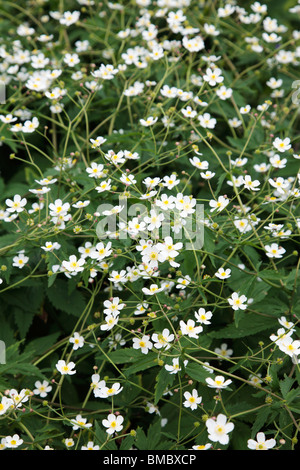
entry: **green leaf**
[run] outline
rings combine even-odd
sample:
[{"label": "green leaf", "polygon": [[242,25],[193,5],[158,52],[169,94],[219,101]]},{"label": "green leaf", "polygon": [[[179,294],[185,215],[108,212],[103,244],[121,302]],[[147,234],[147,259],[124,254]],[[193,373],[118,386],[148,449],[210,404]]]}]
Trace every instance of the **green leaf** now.
[{"label": "green leaf", "polygon": [[133,363],[139,361],[141,358],[141,351],[133,348],[123,348],[125,349],[121,349],[111,352],[109,356],[113,363],[118,364],[122,364]]},{"label": "green leaf", "polygon": [[127,435],[122,441],[119,450],[130,450],[132,447],[135,441],[135,436]]},{"label": "green leaf", "polygon": [[149,428],[148,429],[147,438],[143,430],[140,428],[137,429],[136,442],[136,447],[140,450],[154,450],[158,448],[160,443],[161,435],[161,426],[160,421],[158,421],[154,424],[150,424]]},{"label": "green leaf", "polygon": [[253,423],[252,430],[252,438],[254,438],[259,431],[262,430],[268,419],[271,413],[271,409],[269,405],[265,405],[267,406],[257,411],[256,416],[255,422]]},{"label": "green leaf", "polygon": [[29,342],[25,345],[24,352],[30,354],[36,354],[41,355],[55,344],[60,334],[60,332],[56,332],[49,335],[36,338]]},{"label": "green leaf", "polygon": [[288,392],[285,398],[287,403],[289,404],[289,403],[293,402],[296,398],[300,398],[300,392],[299,388],[295,388],[297,389],[293,389]]},{"label": "green leaf", "polygon": [[234,323],[232,323],[225,327],[220,329],[219,331],[211,332],[208,334],[213,338],[241,338],[253,335],[259,332],[270,329],[271,330],[277,327],[277,322],[272,319],[249,313],[247,313],[244,317],[240,319],[238,329]]},{"label": "green leaf", "polygon": [[59,311],[63,311],[71,315],[78,317],[81,315],[85,308],[85,300],[83,294],[78,290],[73,291],[69,296],[68,293],[68,285],[67,281],[57,279],[55,283],[47,290],[47,296],[52,305]]},{"label": "green leaf", "polygon": [[13,310],[14,319],[19,331],[21,339],[25,337],[32,323],[35,314],[34,310],[30,312],[19,309],[21,308],[15,307]]},{"label": "green leaf", "polygon": [[31,376],[42,379],[43,380],[47,380],[47,378],[39,369],[39,368],[27,362],[26,363],[18,362],[8,362],[4,365],[0,365],[0,375],[6,374],[8,375],[12,375],[21,374],[27,376]]},{"label": "green leaf", "polygon": [[281,380],[279,383],[280,388],[283,398],[287,398],[286,397],[292,386],[295,381],[295,379],[291,377],[288,377],[285,373],[284,375],[284,380]]},{"label": "green leaf", "polygon": [[155,392],[154,399],[154,404],[156,405],[159,401],[168,386],[172,385],[173,382],[175,377],[174,374],[171,374],[163,367],[157,375],[156,378]]},{"label": "green leaf", "polygon": [[97,444],[99,444],[101,448],[101,450],[117,450],[117,446],[115,440],[109,440],[108,440],[109,436],[106,432],[100,425],[98,421],[95,421],[95,433]]},{"label": "green leaf", "polygon": [[[157,366],[157,361],[156,363],[157,358],[157,354],[149,352],[146,356],[145,358],[141,357],[139,361],[138,361],[134,364],[124,371],[126,377],[129,377],[130,375],[140,371],[143,371],[152,367]],[[142,357],[142,352],[141,355]]]},{"label": "green leaf", "polygon": [[194,362],[193,363],[189,362],[186,367],[186,373],[193,379],[201,383],[205,383],[205,379],[210,376],[210,373],[204,369],[204,367]]}]

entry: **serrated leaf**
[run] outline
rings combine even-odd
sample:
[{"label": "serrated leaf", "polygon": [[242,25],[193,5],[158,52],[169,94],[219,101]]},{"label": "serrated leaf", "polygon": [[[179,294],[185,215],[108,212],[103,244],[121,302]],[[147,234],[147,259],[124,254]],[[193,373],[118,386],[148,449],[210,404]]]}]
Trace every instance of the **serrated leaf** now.
[{"label": "serrated leaf", "polygon": [[255,422],[253,423],[252,432],[252,438],[254,438],[259,431],[262,430],[268,419],[271,413],[271,409],[270,406],[266,405],[267,406],[257,411],[256,416]]},{"label": "serrated leaf", "polygon": [[156,363],[157,355],[158,354],[152,353],[148,353],[144,358],[142,357],[134,364],[124,371],[126,377],[129,377],[130,375],[140,371],[143,371],[150,368],[156,366],[157,368],[157,361]]},{"label": "serrated leaf", "polygon": [[300,392],[299,388],[295,388],[297,389],[293,389],[288,392],[285,398],[287,403],[289,404],[289,403],[293,402],[296,398],[300,398]]},{"label": "serrated leaf", "polygon": [[13,311],[14,319],[19,331],[21,339],[25,337],[32,323],[35,314],[34,310],[30,312],[22,310],[19,308],[15,307]]},{"label": "serrated leaf", "polygon": [[205,379],[210,376],[210,373],[204,369],[204,367],[198,364],[189,362],[185,368],[186,372],[192,379],[196,380],[201,383],[205,383]]},{"label": "serrated leaf", "polygon": [[100,425],[98,421],[95,421],[95,433],[97,444],[99,444],[101,448],[101,450],[117,450],[117,446],[115,441],[114,440],[108,440],[109,436],[106,432]]},{"label": "serrated leaf", "polygon": [[286,397],[292,386],[295,380],[291,377],[286,376],[286,374],[285,373],[285,378],[279,382],[280,389],[282,394],[283,398],[287,398]]},{"label": "serrated leaf", "polygon": [[57,279],[55,283],[48,289],[46,293],[49,300],[54,307],[59,311],[63,311],[71,315],[80,316],[83,311],[85,307],[85,300],[83,295],[80,291],[76,290],[69,295],[68,294],[68,285],[67,281]]},{"label": "serrated leaf", "polygon": [[154,404],[156,405],[159,401],[168,386],[172,385],[173,382],[175,377],[174,374],[170,374],[165,368],[162,368],[156,377],[155,393],[154,398]]},{"label": "serrated leaf", "polygon": [[126,436],[122,441],[119,450],[130,450],[133,445],[135,441],[135,436],[128,435],[130,436]]},{"label": "serrated leaf", "polygon": [[232,323],[218,331],[209,333],[209,336],[216,338],[241,338],[249,336],[268,329],[272,329],[276,328],[277,324],[273,319],[268,318],[266,322],[266,317],[261,317],[257,315],[248,313],[240,320],[238,329],[234,323]]}]

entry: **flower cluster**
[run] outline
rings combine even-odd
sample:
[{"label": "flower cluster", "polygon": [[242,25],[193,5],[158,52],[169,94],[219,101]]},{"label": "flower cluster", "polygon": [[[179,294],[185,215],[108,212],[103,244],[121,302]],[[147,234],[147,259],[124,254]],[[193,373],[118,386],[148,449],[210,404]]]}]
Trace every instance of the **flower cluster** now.
[{"label": "flower cluster", "polygon": [[132,0],[129,8],[122,1],[71,0],[54,8],[51,1],[26,2],[26,8],[8,2],[0,45],[0,79],[7,97],[0,105],[1,148],[4,163],[0,165],[0,413],[3,426],[0,448],[110,450],[144,449],[146,440],[157,450],[178,449],[210,450],[217,449],[294,449],[299,426],[299,306],[297,300],[299,292],[300,177],[298,80],[300,61],[300,32],[294,26],[294,14],[300,12],[300,2],[286,8],[256,1],[200,2],[193,0]]}]

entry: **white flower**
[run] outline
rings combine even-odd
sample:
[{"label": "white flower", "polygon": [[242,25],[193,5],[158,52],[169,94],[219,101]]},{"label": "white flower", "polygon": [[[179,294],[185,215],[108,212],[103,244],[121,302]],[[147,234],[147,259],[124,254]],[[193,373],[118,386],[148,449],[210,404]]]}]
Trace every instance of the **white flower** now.
[{"label": "white flower", "polygon": [[23,126],[22,127],[22,132],[27,133],[31,133],[35,131],[35,130],[39,125],[39,121],[36,117],[32,117],[34,118],[30,121],[31,120],[27,120],[25,121]]},{"label": "white flower", "polygon": [[114,269],[111,273],[111,275],[108,279],[113,282],[117,284],[120,283],[126,283],[128,279],[127,279],[126,275],[126,271],[124,270],[122,270],[119,272],[115,270]]},{"label": "white flower", "polygon": [[153,346],[153,344],[150,340],[150,336],[148,335],[143,335],[143,337],[141,338],[133,338],[133,348],[136,349],[141,349],[141,352],[146,355]]},{"label": "white flower", "polygon": [[102,420],[102,422],[103,426],[107,428],[106,431],[109,435],[111,435],[122,430],[123,428],[122,424],[124,420],[124,418],[120,415],[116,416],[115,414],[109,414],[107,418],[107,419]]},{"label": "white flower", "polygon": [[282,247],[278,246],[278,244],[277,243],[273,243],[270,245],[265,245],[266,255],[270,258],[282,258],[282,255],[287,251]]},{"label": "white flower", "polygon": [[64,438],[64,443],[68,448],[74,446],[75,442],[74,442],[73,438],[66,438],[65,440]]},{"label": "white flower", "polygon": [[197,335],[203,331],[203,327],[201,325],[199,326],[195,326],[195,324],[194,320],[189,319],[186,323],[181,320],[180,323],[180,328],[183,335],[186,335],[190,337],[191,338],[196,338],[196,340],[199,336]]},{"label": "white flower", "polygon": [[205,45],[203,40],[200,36],[196,36],[193,38],[188,38],[186,35],[183,37],[182,44],[188,51],[193,52],[197,52],[203,49],[204,49]]},{"label": "white flower", "polygon": [[247,297],[244,295],[239,295],[239,293],[235,292],[234,292],[228,300],[229,304],[231,305],[233,310],[239,310],[237,309],[245,310],[247,307],[248,306],[244,303],[247,301]]},{"label": "white flower", "polygon": [[273,142],[273,146],[280,152],[284,152],[290,149],[290,147],[291,149],[290,138],[280,139],[278,136]]},{"label": "white flower", "polygon": [[57,249],[58,249],[62,246],[57,242],[53,242],[55,243],[50,242],[46,242],[44,246],[40,247],[45,251],[51,251]]},{"label": "white flower", "polygon": [[21,269],[22,269],[29,260],[29,257],[26,256],[22,253],[19,254],[13,258],[13,262],[12,266],[17,267]]},{"label": "white flower", "polygon": [[79,63],[80,63],[80,60],[78,54],[76,53],[70,54],[72,53],[66,53],[63,59],[64,63],[66,63],[69,67],[73,67]]},{"label": "white flower", "polygon": [[7,212],[12,213],[16,212],[18,213],[23,211],[25,206],[27,202],[26,198],[20,198],[22,197],[18,194],[16,194],[13,199],[14,200],[8,199],[7,198],[5,202],[8,207],[7,210]]},{"label": "white flower", "polygon": [[203,77],[204,80],[209,83],[210,86],[214,86],[219,83],[223,82],[224,78],[221,74],[222,73],[221,69],[220,69],[216,67],[216,68],[213,69],[209,68],[206,69],[206,72]]},{"label": "white flower", "polygon": [[193,389],[191,394],[189,391],[184,392],[185,403],[184,401],[183,405],[187,408],[191,408],[191,410],[193,410],[197,409],[197,405],[201,403],[202,399],[202,397],[199,397],[196,389]]},{"label": "white flower", "polygon": [[189,285],[191,281],[191,277],[188,275],[187,275],[183,278],[178,278],[176,288],[179,289],[184,289]]},{"label": "white flower", "polygon": [[73,362],[66,363],[64,360],[59,360],[56,365],[57,370],[63,375],[72,375],[76,373],[76,370],[73,370],[75,366],[75,363]]},{"label": "white flower", "polygon": [[108,331],[112,329],[118,322],[119,318],[117,313],[115,314],[109,314],[105,316],[105,322],[107,323],[102,324],[100,328],[103,331]]},{"label": "white flower", "polygon": [[11,400],[11,406],[13,406],[17,408],[20,408],[22,404],[28,401],[29,397],[28,390],[24,388],[25,389],[21,389],[19,393],[16,389],[10,389],[9,392],[9,396]]},{"label": "white flower", "polygon": [[197,111],[194,110],[190,107],[192,106],[187,106],[186,108],[182,108],[181,111],[184,116],[188,118],[193,118],[197,115]]},{"label": "white flower", "polygon": [[273,439],[266,439],[265,434],[262,432],[258,432],[256,435],[256,440],[252,439],[247,440],[247,445],[249,449],[254,450],[268,450],[272,448],[276,445],[276,440],[272,438]]},{"label": "white flower", "polygon": [[99,261],[103,260],[104,258],[109,256],[112,252],[111,245],[113,244],[110,242],[108,242],[106,246],[102,243],[104,242],[100,242],[91,250],[90,255],[91,258],[96,260]]},{"label": "white flower", "polygon": [[201,445],[193,445],[192,448],[194,450],[207,450],[211,448],[212,444],[208,443],[209,444]]},{"label": "white flower", "polygon": [[95,187],[95,190],[99,193],[104,192],[102,191],[107,191],[111,189],[111,179],[106,180],[108,181],[102,181],[99,186]]},{"label": "white flower", "polygon": [[119,394],[123,389],[119,383],[117,382],[110,387],[106,386],[105,382],[104,385],[95,389],[94,390],[94,394],[96,398],[108,398]]},{"label": "white flower", "polygon": [[143,127],[148,127],[156,123],[158,119],[158,117],[154,118],[152,117],[154,116],[149,116],[149,117],[145,119],[147,120],[141,119],[140,120],[141,125],[145,126]]},{"label": "white flower", "polygon": [[113,67],[115,66],[108,64],[107,65],[101,64],[98,70],[91,72],[92,76],[96,78],[100,78],[105,80],[109,80],[113,79],[115,75],[119,72],[119,69]]},{"label": "white flower", "polygon": [[14,403],[12,399],[5,396],[4,395],[1,399],[0,406],[0,416],[6,413],[7,410],[14,407]]},{"label": "white flower", "polygon": [[250,175],[246,175],[244,178],[244,188],[249,189],[247,190],[258,191],[259,189],[260,184],[259,180],[252,180]]},{"label": "white flower", "polygon": [[90,201],[88,200],[84,201],[79,201],[76,203],[72,204],[72,207],[77,208],[82,208],[87,207],[90,203]]},{"label": "white flower", "polygon": [[7,114],[6,116],[2,115],[0,115],[0,120],[4,123],[9,123],[13,122],[17,120],[17,117],[13,117],[13,115],[11,114]]},{"label": "white flower", "polygon": [[52,390],[52,386],[48,384],[50,383],[44,379],[43,382],[37,381],[35,383],[35,389],[33,389],[33,393],[36,395],[38,395],[42,398],[46,397],[48,393]]},{"label": "white flower", "polygon": [[225,100],[231,97],[232,95],[232,89],[230,88],[226,88],[223,84],[218,90],[217,88],[216,93],[221,100]]},{"label": "white flower", "polygon": [[215,173],[208,170],[205,173],[203,172],[200,173],[200,176],[204,179],[208,180],[214,177],[215,175]]},{"label": "white flower", "polygon": [[210,114],[208,113],[204,113],[203,115],[199,115],[198,118],[200,124],[202,128],[214,129],[217,122],[215,118],[212,118]]},{"label": "white flower", "polygon": [[217,390],[226,388],[231,382],[232,384],[232,380],[230,379],[225,380],[225,379],[223,376],[219,375],[213,379],[209,377],[205,379],[209,388],[213,388],[217,389]]},{"label": "white flower", "polygon": [[[172,359],[172,365],[167,364],[164,366],[167,371],[171,373],[169,374],[175,374],[182,370],[181,369],[179,362],[179,358],[177,357]],[[185,362],[184,360],[184,365],[186,366],[188,362],[187,359]]]},{"label": "white flower", "polygon": [[18,434],[14,434],[13,436],[6,436],[5,439],[5,446],[8,448],[15,448],[20,446],[21,444],[22,446],[23,441],[19,436]]},{"label": "white flower", "polygon": [[128,174],[129,175],[125,174],[122,174],[121,178],[120,176],[120,181],[125,184],[128,185],[135,184],[137,182],[135,178],[134,179],[134,175]]},{"label": "white flower", "polygon": [[214,275],[220,279],[226,279],[230,277],[231,275],[231,269],[227,268],[225,271],[222,267],[218,269],[218,271]]},{"label": "white flower", "polygon": [[84,270],[85,259],[83,258],[77,259],[76,255],[72,255],[69,257],[69,261],[65,261],[65,259],[62,263],[62,266],[67,272],[75,274]]},{"label": "white flower", "polygon": [[162,222],[164,219],[165,218],[163,214],[161,213],[157,213],[155,210],[151,209],[150,212],[150,216],[148,216],[144,217],[144,221],[147,225],[148,223],[147,229],[150,231],[157,229],[161,226]]},{"label": "white flower", "polygon": [[100,448],[100,446],[99,445],[95,445],[92,441],[89,441],[86,446],[82,446],[81,449],[82,450],[99,450]]},{"label": "white flower", "polygon": [[68,211],[70,207],[70,204],[66,202],[67,203],[63,203],[61,199],[57,199],[54,203],[50,203],[49,206],[50,212],[50,216],[65,215]]},{"label": "white flower", "polygon": [[278,178],[274,179],[269,178],[268,181],[270,185],[274,187],[277,191],[277,192],[284,195],[289,186],[289,181],[286,180],[282,177],[276,177]]},{"label": "white flower", "polygon": [[295,329],[293,329],[294,325],[294,323],[287,320],[285,316],[283,316],[279,318],[278,321],[283,327],[291,331],[295,331]]},{"label": "white flower", "polygon": [[64,12],[62,16],[60,17],[59,21],[62,25],[69,26],[77,22],[80,16],[80,12],[76,10],[72,12],[68,11]]},{"label": "white flower", "polygon": [[250,105],[246,105],[246,106],[240,108],[240,113],[243,114],[248,114],[250,112],[251,108],[251,106]]},{"label": "white flower", "polygon": [[236,118],[230,119],[228,119],[228,122],[231,127],[236,128],[242,125],[242,121],[235,117]]},{"label": "white flower", "polygon": [[211,441],[215,442],[219,442],[220,444],[224,445],[228,444],[229,440],[228,433],[234,429],[234,424],[230,422],[227,424],[227,418],[224,414],[219,414],[216,419],[209,418],[205,423],[207,428],[208,433],[208,437]]},{"label": "white flower", "polygon": [[194,314],[196,319],[199,323],[204,324],[206,325],[212,323],[209,321],[212,317],[212,313],[213,312],[209,311],[206,312],[204,308],[199,308],[199,310]]},{"label": "white flower", "polygon": [[220,347],[221,348],[215,348],[214,351],[215,353],[222,357],[228,358],[232,355],[233,351],[232,349],[228,349],[228,347],[226,343],[222,343]]},{"label": "white flower", "polygon": [[202,170],[207,170],[209,165],[208,161],[205,160],[201,161],[198,157],[194,156],[194,157],[189,159],[192,165]]},{"label": "white flower", "polygon": [[212,212],[216,210],[219,212],[223,210],[229,203],[230,202],[229,199],[223,196],[219,196],[217,201],[213,200],[211,200],[210,199],[209,204],[212,209],[209,211]]},{"label": "white flower", "polygon": [[226,6],[218,8],[217,13],[220,18],[223,18],[229,16],[234,13],[234,12],[236,9],[236,7],[228,3],[224,5]]},{"label": "white flower", "polygon": [[168,85],[164,85],[160,90],[161,95],[167,97],[171,98],[175,98],[177,95],[177,88],[175,87],[169,87]]},{"label": "white flower", "polygon": [[91,423],[87,423],[87,419],[82,417],[81,414],[78,414],[75,419],[71,419],[71,422],[73,425],[72,429],[75,430],[80,429],[84,429],[92,427],[92,425]]},{"label": "white flower", "polygon": [[154,343],[154,348],[159,349],[163,348],[167,350],[171,347],[170,343],[174,340],[174,334],[170,333],[170,331],[167,328],[163,329],[162,333],[153,333],[151,338]]},{"label": "white flower", "polygon": [[91,137],[90,141],[92,144],[92,148],[96,148],[99,147],[104,143],[105,143],[107,139],[105,139],[101,136],[97,136],[99,137],[96,137],[96,139],[92,139]]},{"label": "white flower", "polygon": [[109,387],[105,385],[96,389],[94,389],[94,396],[97,397],[102,398],[106,398],[119,394],[123,389],[123,387],[119,384],[121,383],[114,383],[113,385]]},{"label": "white flower", "polygon": [[248,379],[251,384],[251,385],[256,386],[261,386],[259,385],[263,382],[260,377],[261,377],[261,374],[259,373],[255,374],[257,375],[251,374],[250,374]]},{"label": "white flower", "polygon": [[103,173],[104,165],[102,164],[97,164],[96,162],[92,162],[90,166],[91,167],[86,168],[86,172],[89,173],[89,177],[96,178],[100,178],[104,176],[104,171]]},{"label": "white flower", "polygon": [[119,314],[121,310],[125,307],[125,303],[120,303],[120,299],[119,297],[115,297],[111,299],[113,300],[105,300],[103,304],[105,308],[104,311],[105,314]]},{"label": "white flower", "polygon": [[291,336],[284,336],[286,337],[282,338],[278,344],[279,349],[291,357],[300,355],[300,340],[293,340]]},{"label": "white flower", "polygon": [[84,343],[84,337],[79,334],[78,332],[74,332],[73,336],[69,339],[69,342],[73,344],[73,350],[77,350],[79,348],[83,347]]}]

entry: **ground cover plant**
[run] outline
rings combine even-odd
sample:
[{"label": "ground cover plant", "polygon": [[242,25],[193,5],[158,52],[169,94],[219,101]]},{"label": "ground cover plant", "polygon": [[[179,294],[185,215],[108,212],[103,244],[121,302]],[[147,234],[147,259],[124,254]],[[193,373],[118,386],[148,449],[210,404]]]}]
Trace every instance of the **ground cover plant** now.
[{"label": "ground cover plant", "polygon": [[92,0],[46,0],[15,2],[1,0],[0,123],[1,134],[0,227],[0,449],[44,450],[296,450],[299,437],[300,415],[299,323],[300,317],[299,245],[300,213],[299,206],[300,2],[161,0],[102,1]]}]

